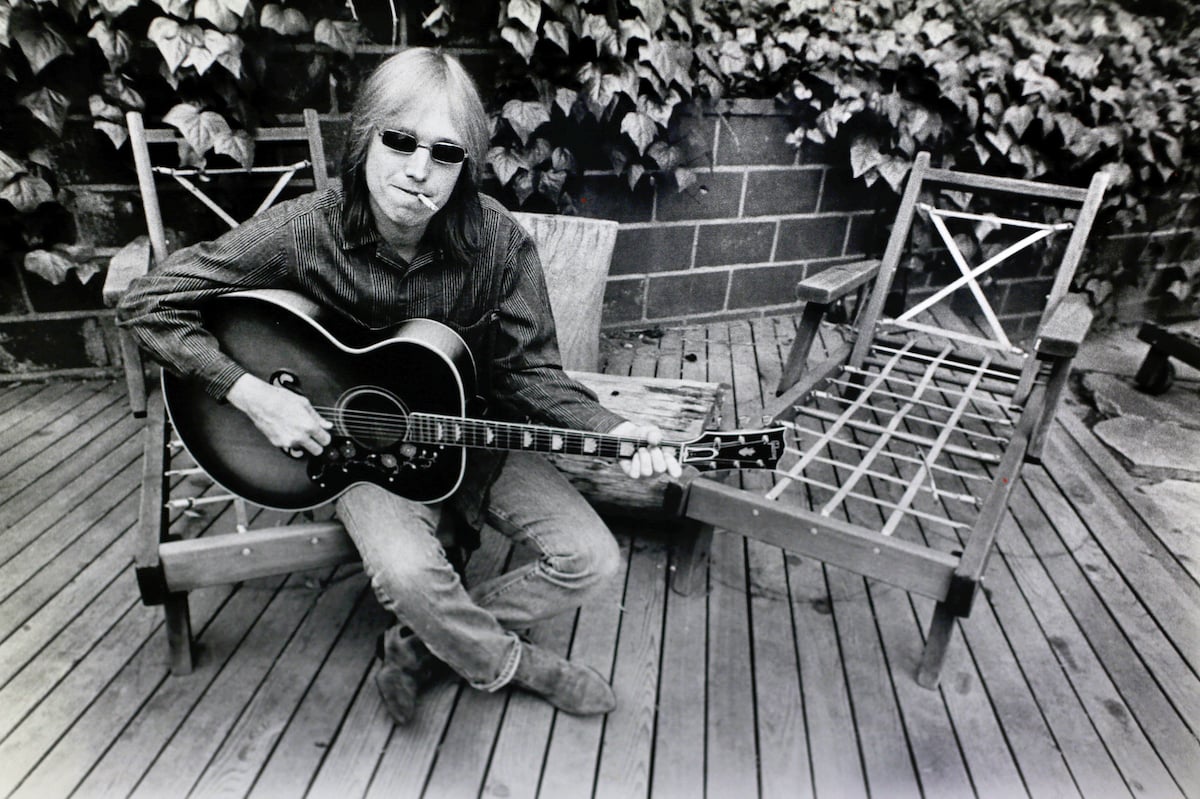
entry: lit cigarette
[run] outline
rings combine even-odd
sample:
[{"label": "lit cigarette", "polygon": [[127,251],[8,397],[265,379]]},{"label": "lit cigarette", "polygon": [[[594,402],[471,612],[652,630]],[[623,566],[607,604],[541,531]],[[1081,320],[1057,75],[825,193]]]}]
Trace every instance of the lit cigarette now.
[{"label": "lit cigarette", "polygon": [[418,192],[416,195],[420,202],[431,211],[438,211],[439,209],[438,205],[425,195]]}]

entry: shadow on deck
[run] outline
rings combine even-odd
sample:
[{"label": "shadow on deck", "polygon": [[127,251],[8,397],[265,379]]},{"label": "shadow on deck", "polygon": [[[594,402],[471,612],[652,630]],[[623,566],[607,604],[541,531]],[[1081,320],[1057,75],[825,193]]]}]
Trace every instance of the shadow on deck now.
[{"label": "shadow on deck", "polygon": [[[159,609],[140,605],[130,560],[142,451],[119,384],[95,380],[0,387],[0,796],[55,797],[543,796],[690,797],[810,796],[1155,797],[1200,796],[1200,563],[1177,510],[1155,505],[1069,409],[1061,412],[1041,466],[1026,466],[988,571],[985,594],[956,636],[939,690],[921,690],[913,679],[932,602],[725,532],[716,534],[707,591],[684,597],[669,589],[670,531],[615,522],[626,568],[605,599],[537,629],[540,640],[611,675],[621,706],[605,719],[570,718],[529,695],[505,691],[490,695],[446,684],[426,696],[413,727],[393,728],[372,684],[374,637],[388,623],[358,566],[195,592],[191,608],[202,651],[195,674],[169,677]],[[661,338],[607,341],[608,369],[728,383],[739,422],[756,425],[764,386],[772,386],[794,323],[784,317],[667,330]],[[500,568],[513,553],[493,536],[471,562],[477,572]],[[232,524],[209,510],[188,520],[189,525]]]}]

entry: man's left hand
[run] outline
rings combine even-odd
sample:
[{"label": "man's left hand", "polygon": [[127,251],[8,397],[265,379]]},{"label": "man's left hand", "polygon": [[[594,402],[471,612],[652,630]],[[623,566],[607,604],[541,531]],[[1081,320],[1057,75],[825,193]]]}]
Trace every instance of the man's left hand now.
[{"label": "man's left hand", "polygon": [[638,425],[630,421],[625,421],[612,430],[609,434],[625,438],[634,438],[645,441],[645,446],[639,447],[631,458],[622,458],[618,463],[627,476],[635,479],[666,473],[673,477],[679,477],[682,470],[675,454],[671,451],[660,446],[663,439],[663,432],[655,425]]}]

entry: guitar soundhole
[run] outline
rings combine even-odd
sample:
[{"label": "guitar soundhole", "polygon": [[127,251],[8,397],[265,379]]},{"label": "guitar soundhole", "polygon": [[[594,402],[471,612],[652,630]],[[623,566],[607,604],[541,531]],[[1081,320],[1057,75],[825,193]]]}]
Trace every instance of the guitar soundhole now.
[{"label": "guitar soundhole", "polygon": [[340,433],[362,447],[375,451],[390,450],[406,436],[408,411],[400,398],[390,392],[374,387],[361,387],[348,392],[338,401],[336,424]]}]

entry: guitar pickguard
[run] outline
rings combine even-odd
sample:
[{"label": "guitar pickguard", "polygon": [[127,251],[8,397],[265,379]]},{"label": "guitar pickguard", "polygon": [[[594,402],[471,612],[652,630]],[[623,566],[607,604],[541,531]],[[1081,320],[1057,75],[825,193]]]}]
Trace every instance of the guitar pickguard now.
[{"label": "guitar pickguard", "polygon": [[309,477],[320,490],[338,493],[357,482],[371,482],[386,488],[403,485],[414,473],[435,468],[439,462],[439,449],[402,443],[383,451],[377,451],[365,447],[346,436],[335,436],[320,456],[309,456],[307,467]]}]

